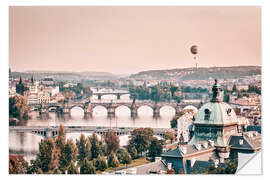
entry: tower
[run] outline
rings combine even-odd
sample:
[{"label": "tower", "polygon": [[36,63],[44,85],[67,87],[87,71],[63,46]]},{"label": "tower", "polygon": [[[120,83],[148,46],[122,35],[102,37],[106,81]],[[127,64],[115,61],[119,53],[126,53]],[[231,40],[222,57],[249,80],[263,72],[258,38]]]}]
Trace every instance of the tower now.
[{"label": "tower", "polygon": [[20,94],[20,95],[24,96],[24,93],[25,89],[24,85],[22,81],[22,77],[20,75],[20,79],[18,84],[16,84],[16,93]]}]

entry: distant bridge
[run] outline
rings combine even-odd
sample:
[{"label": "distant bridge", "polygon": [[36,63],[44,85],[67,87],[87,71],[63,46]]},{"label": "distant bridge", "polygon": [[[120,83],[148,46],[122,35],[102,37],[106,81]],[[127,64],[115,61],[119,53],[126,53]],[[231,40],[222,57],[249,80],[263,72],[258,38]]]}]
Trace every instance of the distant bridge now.
[{"label": "distant bridge", "polygon": [[[136,128],[132,127],[124,127],[112,128],[106,127],[86,126],[64,126],[65,133],[95,133],[99,135],[104,135],[105,133],[113,130],[116,134],[117,136],[128,135],[135,129],[137,129],[137,126]],[[9,126],[9,131],[12,132],[19,132],[30,133],[44,137],[48,138],[49,137],[53,138],[58,136],[59,134],[59,127],[57,126]],[[174,131],[174,129],[166,128],[150,128],[154,130],[154,135],[158,136],[163,137],[166,131]]]},{"label": "distant bridge", "polygon": [[104,95],[116,95],[118,100],[119,99],[120,99],[122,95],[130,94],[129,91],[113,91],[111,92],[93,92],[92,95],[97,95],[99,100],[101,100],[101,97]]},{"label": "distant bridge", "polygon": [[76,107],[80,107],[84,110],[84,114],[88,116],[92,116],[93,110],[94,108],[98,106],[102,106],[106,108],[108,116],[115,116],[115,109],[121,106],[125,106],[129,108],[131,112],[131,117],[136,117],[138,113],[138,109],[142,106],[147,106],[153,109],[153,116],[155,117],[159,117],[160,115],[160,109],[165,106],[169,106],[175,109],[175,113],[178,114],[181,110],[187,106],[191,105],[197,108],[201,108],[202,102],[183,102],[177,103],[176,101],[160,102],[148,101],[150,100],[144,101],[130,101],[132,100],[124,101],[113,100],[109,101],[97,100],[98,101],[75,102],[71,102],[60,104],[62,103],[48,104],[43,104],[38,107],[39,110],[41,114],[44,113],[48,113],[50,108],[54,108],[56,112],[59,112],[65,114],[70,114],[72,108]]}]

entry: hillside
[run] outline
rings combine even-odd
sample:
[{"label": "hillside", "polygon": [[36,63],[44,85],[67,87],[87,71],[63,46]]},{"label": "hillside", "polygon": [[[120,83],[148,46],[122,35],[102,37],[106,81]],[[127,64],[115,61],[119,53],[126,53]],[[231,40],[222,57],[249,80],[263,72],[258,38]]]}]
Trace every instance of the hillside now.
[{"label": "hillside", "polygon": [[119,78],[117,76],[110,73],[104,72],[77,72],[59,71],[28,71],[24,72],[12,72],[11,75],[18,78],[21,74],[24,78],[29,79],[32,77],[32,74],[36,80],[37,79],[38,80],[43,78],[49,76],[53,77],[54,80],[59,81],[79,82],[83,80],[104,80],[115,79]]},{"label": "hillside", "polygon": [[140,79],[167,79],[188,80],[206,80],[210,78],[226,79],[235,78],[241,78],[246,76],[255,75],[261,74],[261,66],[233,66],[231,67],[211,67],[207,68],[201,67],[197,69],[193,68],[174,69],[166,70],[157,70],[143,71],[136,74],[132,74],[129,78]]}]

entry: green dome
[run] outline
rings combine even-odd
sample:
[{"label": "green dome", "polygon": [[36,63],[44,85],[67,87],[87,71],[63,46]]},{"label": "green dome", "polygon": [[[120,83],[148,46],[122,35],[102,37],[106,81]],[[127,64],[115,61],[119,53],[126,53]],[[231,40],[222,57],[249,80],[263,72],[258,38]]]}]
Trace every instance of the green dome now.
[{"label": "green dome", "polygon": [[237,117],[234,111],[230,105],[226,103],[222,102],[209,102],[205,104],[204,104],[198,111],[195,118],[195,124],[204,124],[219,125],[236,124],[237,122]]}]

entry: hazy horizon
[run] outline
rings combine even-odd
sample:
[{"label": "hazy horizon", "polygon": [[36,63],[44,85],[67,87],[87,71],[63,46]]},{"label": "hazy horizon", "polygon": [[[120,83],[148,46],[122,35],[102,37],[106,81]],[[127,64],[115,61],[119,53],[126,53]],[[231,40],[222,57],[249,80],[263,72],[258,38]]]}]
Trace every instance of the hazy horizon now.
[{"label": "hazy horizon", "polygon": [[[94,73],[108,73],[114,75],[129,75],[134,74],[145,71],[149,71],[164,70],[180,69],[184,69],[193,68],[195,67],[186,67],[184,68],[180,68],[164,69],[152,69],[140,71],[133,73],[128,74],[122,73],[113,73],[109,72],[95,71],[73,71],[57,70],[32,70],[18,71],[11,71],[14,72],[24,73],[37,72],[61,72],[65,73],[63,72],[81,73],[85,73],[89,72]],[[212,68],[217,67],[215,68],[224,67],[241,67],[237,65],[233,66],[217,66],[201,67],[198,68]],[[244,66],[240,66],[243,67],[250,67],[248,66],[253,67],[251,66],[261,67],[261,65],[246,65]],[[12,70],[12,68],[10,69]]]},{"label": "hazy horizon", "polygon": [[186,68],[194,67],[195,63],[189,47],[194,44],[199,46],[198,66],[203,67],[254,66],[261,66],[261,9],[257,6],[222,6],[218,7],[212,6],[170,6],[158,7],[137,6],[131,7],[105,6],[49,7],[29,7],[11,6],[9,10],[10,20],[10,44],[10,66],[12,71],[57,71],[80,72],[106,72],[114,74],[123,74],[127,75],[149,70],[156,70]]}]

